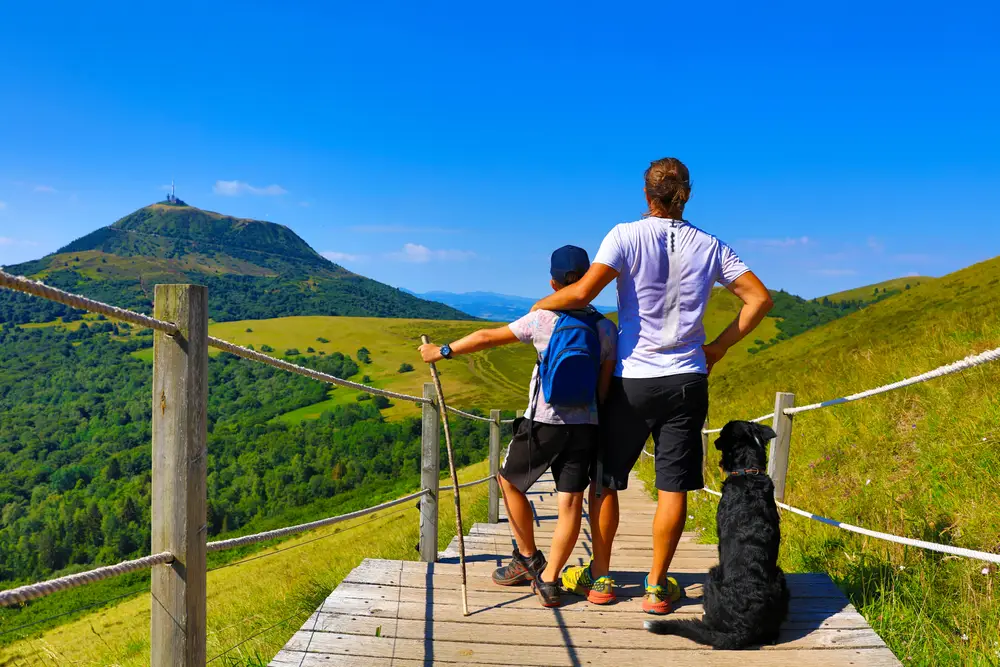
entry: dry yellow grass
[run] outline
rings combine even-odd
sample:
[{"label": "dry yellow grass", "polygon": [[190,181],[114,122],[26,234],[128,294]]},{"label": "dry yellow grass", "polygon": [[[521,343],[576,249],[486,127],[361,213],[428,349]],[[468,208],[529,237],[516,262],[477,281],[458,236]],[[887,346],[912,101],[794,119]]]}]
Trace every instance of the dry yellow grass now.
[{"label": "dry yellow grass", "polygon": [[[418,540],[418,511],[409,503],[378,514],[301,535],[208,574],[208,655],[210,659],[247,640],[214,664],[245,665],[266,664],[345,576],[366,557],[416,560],[414,545]],[[29,665],[66,666],[138,667],[149,664],[150,595],[146,592],[108,609],[101,610],[32,638],[0,648],[0,667]],[[467,530],[476,522],[485,521],[488,484],[462,490],[463,519]],[[439,549],[444,549],[456,532],[453,505],[447,500],[439,505]],[[460,470],[460,481],[476,480],[488,474],[488,464],[484,462]]]}]

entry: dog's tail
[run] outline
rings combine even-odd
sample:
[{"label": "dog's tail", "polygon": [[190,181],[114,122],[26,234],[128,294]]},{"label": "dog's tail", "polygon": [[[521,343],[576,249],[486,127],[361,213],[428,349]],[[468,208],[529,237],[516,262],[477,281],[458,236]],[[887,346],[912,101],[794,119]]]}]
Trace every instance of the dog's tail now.
[{"label": "dog's tail", "polygon": [[657,634],[672,635],[683,637],[704,645],[709,645],[716,649],[732,650],[742,648],[747,645],[743,638],[734,634],[720,632],[707,627],[701,619],[685,619],[683,620],[653,620],[645,621],[644,626],[647,631]]}]

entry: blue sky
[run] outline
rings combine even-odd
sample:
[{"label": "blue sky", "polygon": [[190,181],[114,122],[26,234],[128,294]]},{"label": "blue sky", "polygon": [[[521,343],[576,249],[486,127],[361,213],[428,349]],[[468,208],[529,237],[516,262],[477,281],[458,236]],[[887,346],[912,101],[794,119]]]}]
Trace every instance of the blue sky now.
[{"label": "blue sky", "polygon": [[201,208],[286,223],[317,249],[359,273],[414,290],[489,290],[533,297],[546,289],[548,252],[567,242],[595,250],[610,227],[643,213],[642,172],[651,159],[674,154],[690,166],[695,187],[687,218],[731,243],[767,284],[811,297],[904,274],[942,274],[1000,253],[1000,39],[1000,12],[994,3],[564,3],[263,3],[36,3],[5,3],[0,23],[0,265],[40,256],[165,195],[161,187],[176,178],[179,197]]}]

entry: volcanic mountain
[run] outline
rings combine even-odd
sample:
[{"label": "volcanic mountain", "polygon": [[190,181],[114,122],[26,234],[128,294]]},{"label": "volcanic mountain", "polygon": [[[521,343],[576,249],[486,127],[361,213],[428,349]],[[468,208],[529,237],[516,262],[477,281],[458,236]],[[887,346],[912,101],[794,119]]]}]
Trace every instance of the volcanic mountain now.
[{"label": "volcanic mountain", "polygon": [[[5,268],[9,272],[42,280],[48,284],[125,307],[151,312],[154,285],[158,283],[197,283],[209,287],[210,313],[214,321],[270,318],[294,315],[330,315],[444,319],[471,319],[467,314],[440,303],[425,300],[350,271],[325,259],[287,226],[264,221],[236,218],[192,207],[178,200],[149,205],[77,240],[44,258]],[[0,294],[0,323],[42,322],[71,315],[71,309],[3,290]]]}]

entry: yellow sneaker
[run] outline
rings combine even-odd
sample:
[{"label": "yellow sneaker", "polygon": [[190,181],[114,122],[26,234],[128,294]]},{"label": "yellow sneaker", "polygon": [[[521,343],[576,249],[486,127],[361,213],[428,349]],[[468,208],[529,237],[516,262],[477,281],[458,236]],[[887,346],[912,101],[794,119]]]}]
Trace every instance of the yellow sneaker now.
[{"label": "yellow sneaker", "polygon": [[564,569],[562,576],[562,584],[564,589],[569,592],[586,597],[589,602],[600,605],[613,603],[617,599],[614,590],[615,582],[608,576],[604,576],[594,579],[590,571],[590,562],[585,566],[571,566]]},{"label": "yellow sneaker", "polygon": [[669,614],[672,610],[672,602],[679,601],[682,595],[679,585],[673,577],[667,577],[666,582],[666,586],[654,585],[649,585],[647,577],[644,583],[645,589],[645,594],[642,605],[643,610],[647,613],[659,615]]}]

